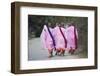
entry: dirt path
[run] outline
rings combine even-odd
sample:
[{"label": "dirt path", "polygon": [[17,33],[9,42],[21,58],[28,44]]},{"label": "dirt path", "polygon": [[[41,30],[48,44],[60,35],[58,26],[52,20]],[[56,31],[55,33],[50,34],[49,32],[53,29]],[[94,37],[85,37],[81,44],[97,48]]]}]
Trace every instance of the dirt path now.
[{"label": "dirt path", "polygon": [[79,47],[78,51],[75,51],[77,52],[73,55],[69,54],[66,50],[65,55],[66,56],[55,56],[51,58],[48,58],[48,51],[43,49],[42,46],[40,39],[41,38],[35,38],[30,40],[29,39],[28,46],[29,44],[28,53],[28,59],[31,60],[46,60],[59,59],[73,59],[82,58],[86,58],[87,57],[83,51],[80,51],[81,48]]}]

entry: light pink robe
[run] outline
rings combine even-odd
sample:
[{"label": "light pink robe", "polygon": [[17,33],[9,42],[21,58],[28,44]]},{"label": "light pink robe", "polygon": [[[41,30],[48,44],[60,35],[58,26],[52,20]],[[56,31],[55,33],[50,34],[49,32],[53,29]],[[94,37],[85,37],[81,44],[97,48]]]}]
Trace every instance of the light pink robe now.
[{"label": "light pink robe", "polygon": [[[78,36],[77,29],[75,27],[76,31],[74,34],[74,26],[70,26],[66,28],[66,32],[67,42],[67,49],[72,49],[70,48],[75,49],[76,49],[76,45],[77,46],[75,42],[75,40],[78,41],[76,40],[77,38],[78,40]],[[75,33],[76,35],[76,39],[75,39]]]},{"label": "light pink robe", "polygon": [[[54,49],[53,42],[51,37],[49,33],[46,25],[44,25],[42,32],[40,36],[42,44],[44,49],[49,49],[50,50]],[[52,34],[53,36],[53,29],[51,28],[49,28]]]},{"label": "light pink robe", "polygon": [[[54,29],[54,36],[56,45],[56,49],[65,49],[65,42],[63,37],[58,26],[57,25]],[[61,29],[64,35],[65,35],[65,29],[61,27]]]}]

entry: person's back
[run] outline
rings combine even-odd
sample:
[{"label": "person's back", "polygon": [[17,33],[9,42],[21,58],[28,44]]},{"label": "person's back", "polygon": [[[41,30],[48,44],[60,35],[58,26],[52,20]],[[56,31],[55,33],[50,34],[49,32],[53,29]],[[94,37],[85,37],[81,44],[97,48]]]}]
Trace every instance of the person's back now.
[{"label": "person's back", "polygon": [[77,43],[78,35],[77,30],[74,25],[71,24],[70,26],[66,28],[66,32],[67,44],[67,48],[69,49],[69,53],[70,52],[73,54],[77,48]]},{"label": "person's back", "polygon": [[[43,43],[43,47],[48,50],[49,54],[50,54],[49,57],[52,57],[52,52],[54,48],[54,42],[52,38],[53,38],[53,29],[46,25],[45,24],[41,34],[41,42]],[[51,35],[52,35],[52,36],[51,37]]]},{"label": "person's back", "polygon": [[[64,38],[65,34],[65,28],[61,27],[60,24],[58,25],[54,28],[54,34],[55,32],[54,38],[55,36],[56,47],[57,51],[62,51],[60,52],[65,51],[65,42]],[[63,35],[64,35],[64,36],[63,37]]]}]

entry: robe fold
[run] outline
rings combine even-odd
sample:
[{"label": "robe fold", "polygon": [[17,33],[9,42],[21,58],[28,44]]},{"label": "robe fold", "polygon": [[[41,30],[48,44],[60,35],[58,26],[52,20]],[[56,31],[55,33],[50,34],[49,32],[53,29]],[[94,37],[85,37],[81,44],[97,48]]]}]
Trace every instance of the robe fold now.
[{"label": "robe fold", "polygon": [[66,32],[67,42],[67,48],[69,49],[73,48],[71,49],[77,49],[78,45],[77,47],[78,34],[77,30],[74,26],[70,26],[66,28]]},{"label": "robe fold", "polygon": [[[54,44],[55,45],[54,39],[52,39],[53,37],[53,29],[49,27],[46,26],[48,25],[44,25],[42,32],[40,36],[43,47],[45,49],[51,50],[55,48]],[[52,37],[51,35],[52,33]]]},{"label": "robe fold", "polygon": [[[64,35],[65,37],[65,29],[61,27],[59,28],[57,25],[54,29],[54,36],[56,45],[56,49],[65,49],[66,48],[65,45],[66,47],[65,41],[63,36]],[[61,30],[60,31],[60,29],[61,29]],[[62,34],[63,32],[63,35]]]}]

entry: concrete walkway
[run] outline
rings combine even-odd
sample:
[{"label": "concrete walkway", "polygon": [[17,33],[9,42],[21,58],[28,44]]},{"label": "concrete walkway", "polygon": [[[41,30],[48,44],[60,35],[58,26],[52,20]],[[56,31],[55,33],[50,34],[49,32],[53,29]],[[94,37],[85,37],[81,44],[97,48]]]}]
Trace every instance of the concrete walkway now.
[{"label": "concrete walkway", "polygon": [[[84,58],[88,57],[84,54],[87,54],[85,53],[83,51],[82,52],[80,47],[77,51],[76,51],[74,55],[69,54],[67,50],[65,53],[65,56],[53,56],[52,58],[48,58],[48,51],[43,49],[42,46],[40,39],[41,38],[34,38],[28,41],[28,47],[29,45],[28,50],[28,60],[50,60],[54,59],[52,60],[57,59],[76,59],[80,58]],[[55,52],[54,53],[55,55]]]}]

